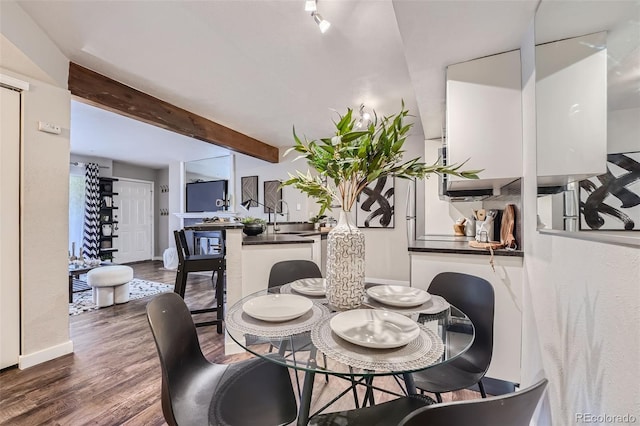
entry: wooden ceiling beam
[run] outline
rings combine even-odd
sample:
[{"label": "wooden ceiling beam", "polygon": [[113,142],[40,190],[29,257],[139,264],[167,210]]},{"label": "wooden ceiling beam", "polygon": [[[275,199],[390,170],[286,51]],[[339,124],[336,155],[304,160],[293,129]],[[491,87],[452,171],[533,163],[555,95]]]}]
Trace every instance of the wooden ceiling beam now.
[{"label": "wooden ceiling beam", "polygon": [[71,94],[92,105],[174,132],[273,163],[278,163],[279,159],[278,148],[270,145],[154,97],[130,87],[72,62],[70,62],[68,85]]}]

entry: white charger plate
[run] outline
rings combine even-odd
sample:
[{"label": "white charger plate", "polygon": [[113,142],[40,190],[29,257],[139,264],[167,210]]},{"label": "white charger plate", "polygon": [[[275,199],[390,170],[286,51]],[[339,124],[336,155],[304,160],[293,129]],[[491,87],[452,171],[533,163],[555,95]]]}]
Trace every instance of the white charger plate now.
[{"label": "white charger plate", "polygon": [[388,285],[378,285],[367,288],[367,294],[373,299],[381,303],[393,306],[402,307],[409,307],[421,305],[425,303],[431,299],[431,295],[424,290],[406,286]]},{"label": "white charger plate", "polygon": [[256,319],[271,322],[279,322],[286,321],[297,318],[303,315],[311,309],[313,305],[312,301],[302,296],[287,294],[269,294],[251,299],[245,302],[242,307],[243,311],[250,316]]},{"label": "white charger plate", "polygon": [[369,309],[356,309],[336,314],[330,321],[330,327],[338,336],[351,343],[364,347],[380,349],[401,347],[416,339],[420,333],[420,329],[417,323],[403,315],[388,311]]},{"label": "white charger plate", "polygon": [[322,278],[305,278],[294,281],[290,283],[291,288],[295,291],[302,294],[312,296],[324,296],[326,292],[326,279]]}]

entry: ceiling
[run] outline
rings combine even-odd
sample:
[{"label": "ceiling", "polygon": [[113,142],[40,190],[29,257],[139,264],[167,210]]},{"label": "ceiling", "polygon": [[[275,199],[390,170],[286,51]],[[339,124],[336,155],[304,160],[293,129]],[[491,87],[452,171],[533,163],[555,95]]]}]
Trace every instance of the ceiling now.
[{"label": "ceiling", "polygon": [[[340,111],[363,104],[381,114],[398,112],[402,98],[412,114],[419,117],[412,133],[427,138],[440,137],[444,110],[444,73],[446,65],[517,48],[534,14],[538,0],[499,1],[319,0],[318,9],[333,26],[323,35],[304,8],[304,0],[216,1],[29,1],[18,2],[71,61],[274,146],[284,147],[292,144],[292,127],[309,138],[325,137],[332,129],[333,108]],[[102,150],[125,152],[129,163],[145,162],[158,168],[169,156],[158,134],[144,138],[139,123],[74,102],[72,109],[72,152],[106,157]],[[171,160],[189,155],[194,146],[182,136],[184,153],[178,155],[176,146],[169,152]],[[197,146],[208,146],[203,142],[190,140]],[[218,152],[206,156],[222,155]]]}]

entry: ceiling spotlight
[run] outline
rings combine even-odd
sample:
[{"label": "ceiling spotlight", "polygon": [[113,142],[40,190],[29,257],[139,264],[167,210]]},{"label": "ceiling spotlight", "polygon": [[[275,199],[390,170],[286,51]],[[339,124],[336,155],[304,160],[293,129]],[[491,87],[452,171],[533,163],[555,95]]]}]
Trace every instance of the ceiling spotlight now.
[{"label": "ceiling spotlight", "polygon": [[317,8],[316,0],[306,0],[305,3],[305,11],[310,12],[314,12],[318,9]]},{"label": "ceiling spotlight", "polygon": [[312,15],[314,20],[318,25],[321,32],[321,33],[325,33],[329,28],[331,26],[330,22],[325,20],[320,14],[316,12],[312,12]]}]

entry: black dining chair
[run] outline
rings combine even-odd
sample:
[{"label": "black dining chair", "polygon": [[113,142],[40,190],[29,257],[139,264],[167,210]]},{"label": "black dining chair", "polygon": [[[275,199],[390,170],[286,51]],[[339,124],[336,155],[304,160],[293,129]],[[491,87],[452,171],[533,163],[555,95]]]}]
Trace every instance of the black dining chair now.
[{"label": "black dining chair", "polygon": [[224,275],[225,267],[224,249],[219,254],[205,255],[191,255],[184,230],[174,231],[174,234],[179,262],[174,289],[174,292],[180,295],[184,299],[189,272],[212,272],[212,282],[215,293],[216,306],[211,308],[198,309],[189,311],[193,314],[198,314],[216,312],[216,319],[211,321],[205,321],[196,323],[196,327],[212,325],[216,325],[218,334],[223,333],[224,307],[224,285],[225,279]]},{"label": "black dining chair", "polygon": [[276,263],[271,267],[268,284],[268,288],[279,286],[289,283],[299,279],[308,278],[322,278],[321,272],[318,266],[315,262],[308,260],[287,260]]},{"label": "black dining chair", "polygon": [[309,423],[310,426],[415,426],[495,426],[499,425],[512,426],[528,426],[547,385],[548,381],[543,379],[537,383],[523,390],[489,398],[435,404],[426,402],[411,401],[416,396],[403,397],[389,402],[374,406],[334,413],[323,414],[313,417]]},{"label": "black dining chair", "polygon": [[162,374],[161,400],[164,418],[170,426],[196,426],[211,425],[256,426],[285,425],[294,421],[297,415],[297,406],[295,396],[287,368],[268,359],[256,358],[228,365],[210,363],[202,353],[191,314],[182,298],[177,293],[163,293],[147,304],[147,316],[159,356]]},{"label": "black dining chair", "polygon": [[[323,278],[320,269],[314,261],[298,259],[292,260],[281,261],[272,265],[269,276],[268,285],[269,289],[293,282],[299,279],[310,278]],[[293,352],[310,349],[312,344],[309,335],[299,335],[293,337],[289,343],[285,346],[281,346],[272,341],[271,343],[272,347],[277,347],[282,354],[283,352],[292,348]],[[301,393],[298,374],[296,370],[296,383],[299,395]],[[325,353],[322,355],[325,367],[327,362]],[[326,374],[324,379],[328,382],[328,374]]]},{"label": "black dining chair", "polygon": [[429,293],[441,296],[468,316],[475,329],[475,338],[470,348],[464,353],[450,361],[413,374],[415,385],[419,390],[435,393],[438,402],[442,402],[441,393],[464,389],[478,384],[483,399],[486,395],[482,380],[488,369],[492,358],[494,310],[495,300],[493,287],[489,282],[479,277],[461,273],[445,272],[434,277],[428,289]]}]

